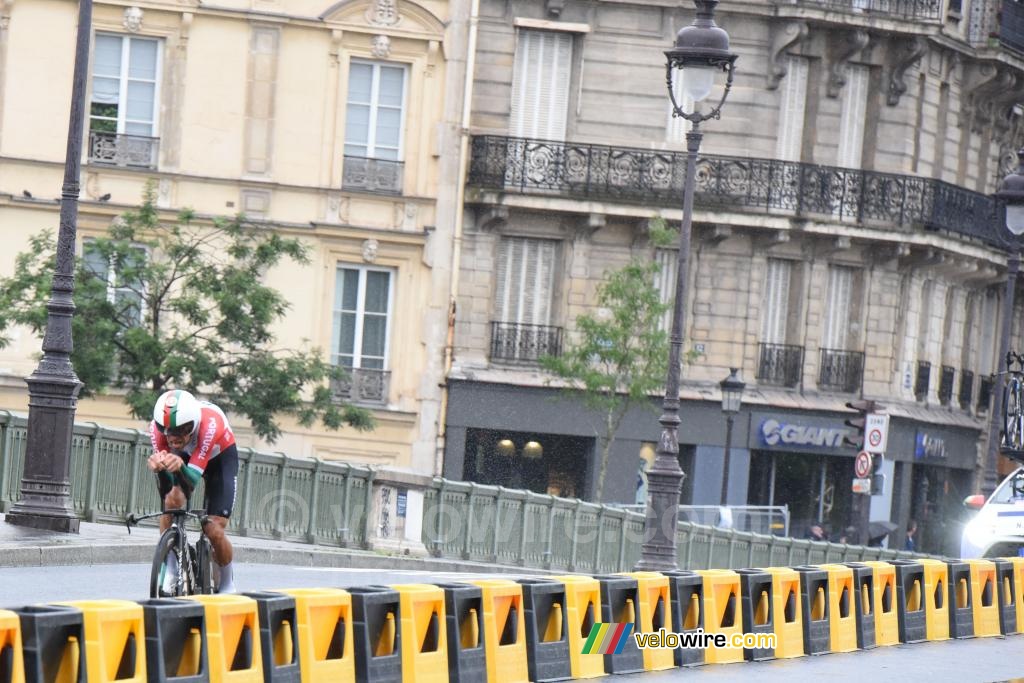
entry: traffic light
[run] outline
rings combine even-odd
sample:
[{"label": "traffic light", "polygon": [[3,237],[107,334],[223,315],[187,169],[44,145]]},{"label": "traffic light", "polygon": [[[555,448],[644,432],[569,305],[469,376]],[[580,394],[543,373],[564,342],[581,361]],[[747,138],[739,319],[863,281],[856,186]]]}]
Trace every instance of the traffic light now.
[{"label": "traffic light", "polygon": [[872,462],[871,487],[871,495],[883,495],[884,491],[885,475],[883,472],[884,458],[884,454],[875,454]]},{"label": "traffic light", "polygon": [[851,410],[855,411],[859,414],[844,421],[845,425],[853,429],[855,433],[845,435],[843,439],[844,445],[859,451],[863,450],[864,444],[866,420],[866,415],[875,411],[878,407],[875,401],[869,400],[859,400],[846,403],[846,407]]}]

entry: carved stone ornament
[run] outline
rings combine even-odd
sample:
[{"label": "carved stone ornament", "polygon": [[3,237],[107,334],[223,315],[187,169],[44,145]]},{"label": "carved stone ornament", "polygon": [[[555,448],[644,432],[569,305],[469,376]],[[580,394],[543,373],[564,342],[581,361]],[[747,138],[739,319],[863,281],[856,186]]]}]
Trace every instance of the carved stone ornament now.
[{"label": "carved stone ornament", "polygon": [[140,8],[136,6],[125,8],[123,15],[123,25],[126,30],[131,33],[137,33],[141,30],[144,15],[144,11]]},{"label": "carved stone ornament", "polygon": [[785,56],[787,51],[792,49],[809,36],[809,28],[807,22],[797,21],[788,21],[781,28],[773,33],[770,57],[767,62],[768,70],[768,78],[767,89],[772,90],[778,88],[781,80],[787,73]]},{"label": "carved stone ornament", "polygon": [[842,88],[846,82],[846,67],[852,57],[864,49],[870,41],[870,37],[867,31],[861,30],[843,30],[839,40],[835,41],[829,72],[829,79],[827,89],[827,95],[831,98],[838,98]]},{"label": "carved stone ornament", "polygon": [[372,43],[371,52],[374,57],[381,59],[386,59],[390,56],[391,50],[391,43],[390,38],[386,35],[377,35],[372,38]]},{"label": "carved stone ornament", "polygon": [[364,261],[368,263],[374,263],[377,259],[379,247],[379,242],[375,239],[370,238],[364,241],[362,245],[362,256]]},{"label": "carved stone ornament", "polygon": [[922,57],[927,49],[927,42],[922,36],[915,36],[909,39],[902,35],[892,46],[893,57],[890,69],[887,98],[887,105],[896,106],[908,87],[905,81],[905,76],[907,69]]},{"label": "carved stone ornament", "polygon": [[401,20],[397,5],[397,0],[375,0],[373,4],[367,9],[366,18],[369,24],[376,26],[397,26]]}]

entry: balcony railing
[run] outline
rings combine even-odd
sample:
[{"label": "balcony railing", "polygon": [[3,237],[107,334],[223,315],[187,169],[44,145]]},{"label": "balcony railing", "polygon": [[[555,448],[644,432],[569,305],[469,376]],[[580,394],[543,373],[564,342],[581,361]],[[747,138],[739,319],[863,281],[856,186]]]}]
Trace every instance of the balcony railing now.
[{"label": "balcony railing", "polygon": [[553,326],[531,325],[496,321],[492,321],[490,355],[491,360],[506,362],[536,363],[542,355],[557,356],[561,354],[562,336],[562,328]]},{"label": "balcony railing", "polygon": [[332,392],[335,398],[358,404],[383,405],[387,403],[389,393],[390,371],[370,368],[346,368],[347,376],[341,379],[332,380],[331,385]]},{"label": "balcony railing", "polygon": [[89,138],[88,159],[89,163],[135,168],[157,169],[159,138],[120,134],[100,131],[89,131]]},{"label": "balcony railing", "polygon": [[974,375],[973,371],[963,370],[961,373],[961,379],[958,397],[958,401],[962,409],[967,410],[971,407],[971,402],[973,393]]},{"label": "balcony railing", "polygon": [[1024,53],[1024,4],[1018,0],[1003,0],[999,17],[999,39],[1002,46]]},{"label": "balcony railing", "polygon": [[821,349],[821,363],[818,383],[820,388],[824,390],[852,393],[858,392],[862,385],[864,362],[864,352],[829,349]]},{"label": "balcony railing", "polygon": [[855,13],[871,14],[904,18],[918,20],[939,19],[942,7],[942,0],[798,0],[798,4],[805,7],[814,7],[823,6],[830,9]]},{"label": "balcony railing", "polygon": [[402,194],[404,162],[389,160],[351,156],[344,156],[343,164],[342,188],[346,190],[387,194]]},{"label": "balcony railing", "polygon": [[941,368],[938,395],[939,400],[942,405],[948,405],[952,400],[956,369],[951,366],[943,365]]},{"label": "balcony railing", "polygon": [[994,375],[989,375],[981,378],[979,389],[977,408],[978,412],[985,412],[989,410],[992,398],[992,394],[995,386],[995,379]]},{"label": "balcony railing", "polygon": [[[911,227],[920,225],[929,230],[946,230],[1005,248],[994,226],[996,207],[989,196],[933,179],[770,159],[704,155],[697,161],[696,192],[700,207],[746,208],[798,216],[811,215],[858,223],[874,221]],[[676,206],[682,193],[686,158],[685,153],[485,135],[473,137],[473,152],[468,182],[473,186],[527,194],[558,195],[577,198]]]},{"label": "balcony railing", "polygon": [[802,346],[767,343],[761,342],[759,346],[759,361],[756,379],[762,383],[790,387],[796,387],[801,380],[804,351]]},{"label": "balcony railing", "polygon": [[927,397],[930,386],[930,380],[931,364],[927,361],[918,361],[914,387],[914,392],[916,400],[920,401],[924,401]]}]

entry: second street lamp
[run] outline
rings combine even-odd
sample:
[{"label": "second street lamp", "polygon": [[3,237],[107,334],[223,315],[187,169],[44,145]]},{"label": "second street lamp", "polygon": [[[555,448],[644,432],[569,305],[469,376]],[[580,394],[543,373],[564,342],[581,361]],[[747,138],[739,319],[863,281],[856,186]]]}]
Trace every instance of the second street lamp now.
[{"label": "second street lamp", "polygon": [[726,417],[726,433],[724,453],[721,498],[721,505],[728,505],[728,486],[731,442],[734,417],[740,410],[745,383],[738,376],[738,368],[730,368],[730,375],[720,382],[722,397],[722,410]]},{"label": "second street lamp", "polygon": [[[648,495],[641,560],[637,564],[637,570],[669,570],[677,568],[676,533],[679,500],[684,474],[678,463],[678,446],[680,371],[684,313],[690,251],[691,228],[697,157],[702,137],[699,127],[701,122],[718,117],[732,84],[736,55],[729,50],[729,35],[714,23],[714,10],[718,0],[695,0],[696,16],[693,23],[678,32],[673,48],[665,52],[667,83],[674,116],[685,118],[693,126],[687,134],[687,155],[677,267],[670,336],[670,349],[662,416],[659,420],[662,430],[654,464],[648,472]],[[714,86],[715,77],[721,71],[727,76],[720,102],[705,114],[699,108],[698,103],[707,98]],[[695,105],[694,112],[685,112],[673,90],[674,71],[681,72],[683,91]]]}]

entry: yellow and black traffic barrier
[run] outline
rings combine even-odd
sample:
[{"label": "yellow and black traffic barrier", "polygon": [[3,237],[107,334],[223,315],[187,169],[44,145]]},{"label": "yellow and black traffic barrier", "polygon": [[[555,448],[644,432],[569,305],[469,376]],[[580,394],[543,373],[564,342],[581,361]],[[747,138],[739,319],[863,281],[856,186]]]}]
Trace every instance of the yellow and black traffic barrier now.
[{"label": "yellow and black traffic barrier", "polygon": [[[663,572],[670,580],[670,605],[672,613],[672,622],[677,632],[682,634],[704,629],[704,597],[703,578],[694,571],[680,570]],[[705,664],[704,648],[674,648],[674,659],[676,666],[686,666]]]},{"label": "yellow and black traffic barrier", "polygon": [[856,601],[858,596],[852,568],[838,564],[823,564],[817,566],[828,572],[829,614],[829,649],[835,653],[856,651],[857,647]]},{"label": "yellow and black traffic barrier", "polygon": [[25,683],[24,657],[23,657],[20,621],[16,613],[6,610],[0,610],[0,683]]},{"label": "yellow and black traffic barrier", "polygon": [[862,563],[843,563],[846,567],[850,568],[853,574],[855,590],[854,601],[854,609],[858,649],[870,649],[876,647],[875,616],[875,608],[874,604],[875,588],[874,572],[872,568]]},{"label": "yellow and black traffic barrier", "polygon": [[56,605],[34,605],[10,610],[18,615],[21,627],[23,661],[26,681],[45,683],[84,683],[87,679],[85,637],[82,611],[72,607]]},{"label": "yellow and black traffic barrier", "polygon": [[610,630],[621,624],[626,625],[622,632],[626,637],[614,653],[604,653],[604,666],[606,672],[612,674],[642,672],[645,668],[643,652],[639,649],[632,635],[641,631],[639,608],[639,589],[637,580],[620,574],[595,576],[600,585],[601,597],[601,622],[608,624]]},{"label": "yellow and black traffic barrier", "polygon": [[266,683],[301,683],[301,673],[299,661],[297,618],[294,598],[286,594],[278,592],[248,592],[243,595],[256,601],[260,632],[262,666]]},{"label": "yellow and black traffic barrier", "polygon": [[466,583],[441,583],[435,584],[445,592],[445,602],[446,632],[448,651],[448,669],[451,683],[486,683],[487,677],[486,649],[484,645],[485,633],[482,596],[482,591],[479,587]]},{"label": "yellow and black traffic barrier", "polygon": [[481,588],[484,611],[485,643],[489,683],[524,683],[528,681],[528,665],[525,638],[525,624],[521,586],[513,581],[502,579],[479,579],[470,582]]},{"label": "yellow and black traffic barrier", "polygon": [[[736,569],[740,577],[742,618],[744,626],[744,633],[757,634],[768,634],[775,633],[773,594],[774,577],[763,569]],[[775,658],[775,648],[752,648],[744,650],[744,658],[749,661],[761,661]]]},{"label": "yellow and black traffic barrier", "polygon": [[875,620],[875,645],[880,646],[899,645],[899,626],[897,610],[897,598],[896,575],[895,567],[887,562],[879,561],[865,561],[864,564],[872,568],[875,582],[874,604]]},{"label": "yellow and black traffic barrier", "polygon": [[150,683],[206,683],[210,680],[205,618],[205,612],[202,605],[190,601],[168,598],[157,598],[139,602],[143,610],[147,671]]},{"label": "yellow and black traffic barrier", "polygon": [[295,601],[299,659],[302,683],[319,683],[327,681],[334,683],[350,683],[355,681],[355,667],[353,645],[352,598],[346,590],[330,588],[299,588],[274,591],[290,595]]},{"label": "yellow and black traffic barrier", "polygon": [[808,655],[817,655],[831,652],[830,641],[830,616],[831,606],[829,600],[829,575],[827,571],[816,566],[804,565],[795,568],[800,576],[800,597],[803,637],[804,653]]},{"label": "yellow and black traffic barrier", "polygon": [[398,592],[386,586],[359,586],[348,588],[352,601],[354,646],[356,679],[360,681],[378,681],[392,683],[402,683],[403,679],[401,640],[400,598]]},{"label": "yellow and black traffic barrier", "polygon": [[448,670],[448,650],[446,630],[445,597],[444,590],[434,585],[420,584],[396,584],[391,587],[399,592],[401,621],[403,681],[407,683],[447,683],[449,679]]},{"label": "yellow and black traffic barrier", "polygon": [[572,676],[570,663],[566,611],[566,586],[560,582],[547,579],[519,579],[523,593],[529,680],[535,683],[566,680]]},{"label": "yellow and black traffic barrier", "polygon": [[1024,633],[1024,557],[1007,557],[1003,559],[1011,563],[1013,570],[1013,580],[1016,592],[1017,599],[1016,610],[1016,618],[1017,630]]},{"label": "yellow and black traffic barrier", "polygon": [[85,657],[87,673],[89,683],[105,683],[109,681],[128,681],[132,683],[144,683],[147,679],[143,611],[140,605],[130,600],[106,600],[74,601],[59,603],[81,610],[85,637]]},{"label": "yellow and black traffic barrier", "polygon": [[966,562],[948,562],[949,618],[949,636],[958,639],[974,637],[974,614],[971,581],[971,566]]},{"label": "yellow and black traffic barrier", "polygon": [[[704,624],[705,632],[710,634],[721,633],[730,638],[735,635],[742,635],[744,631],[741,608],[741,592],[740,575],[734,571],[721,569],[697,570],[703,581],[704,593],[705,619]],[[710,663],[728,663],[744,661],[743,649],[709,647],[705,652],[705,662]]]},{"label": "yellow and black traffic barrier", "polygon": [[950,638],[950,607],[948,586],[949,582],[947,564],[940,560],[925,558],[920,558],[915,561],[921,565],[923,574],[923,599],[925,626],[925,638],[930,641],[945,640]]},{"label": "yellow and black traffic barrier", "polygon": [[1020,597],[1015,582],[1013,563],[1003,559],[995,559],[996,581],[998,588],[997,598],[999,615],[1000,630],[1003,635],[1016,634],[1023,625],[1017,623],[1016,614]]},{"label": "yellow and black traffic barrier", "polygon": [[203,605],[205,611],[211,683],[262,683],[264,679],[261,653],[262,649],[260,627],[256,601],[242,595],[224,594],[191,596],[187,598]]},{"label": "yellow and black traffic barrier", "polygon": [[[638,596],[640,633],[658,633],[662,628],[667,632],[675,632],[670,606],[670,589],[668,577],[656,572],[633,572],[622,574],[636,579],[638,587]],[[665,647],[643,649],[644,665],[647,671],[667,670],[675,667],[673,649]]]},{"label": "yellow and black traffic barrier", "polygon": [[571,674],[574,679],[586,679],[600,677],[606,675],[603,658],[599,653],[583,654],[583,648],[595,625],[601,618],[601,599],[599,582],[591,577],[575,575],[554,576],[553,579],[563,584],[566,592],[566,608],[567,630]]},{"label": "yellow and black traffic barrier", "polygon": [[770,567],[763,570],[771,576],[773,583],[773,607],[776,639],[775,656],[780,659],[800,657],[805,654],[804,641],[803,613],[800,594],[800,575],[796,570],[786,567]]},{"label": "yellow and black traffic barrier", "polygon": [[971,599],[973,606],[974,637],[1001,636],[999,617],[998,590],[995,565],[991,560],[971,559],[966,561],[970,568]]},{"label": "yellow and black traffic barrier", "polygon": [[888,562],[895,567],[896,573],[898,631],[900,643],[914,643],[926,640],[926,621],[924,567],[915,560],[892,560]]}]

